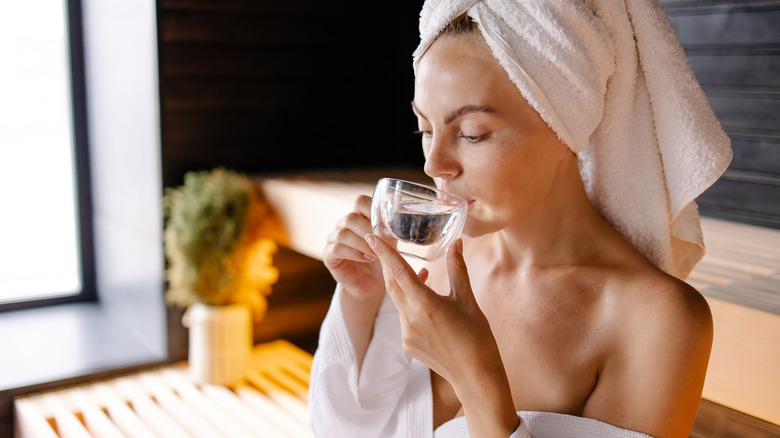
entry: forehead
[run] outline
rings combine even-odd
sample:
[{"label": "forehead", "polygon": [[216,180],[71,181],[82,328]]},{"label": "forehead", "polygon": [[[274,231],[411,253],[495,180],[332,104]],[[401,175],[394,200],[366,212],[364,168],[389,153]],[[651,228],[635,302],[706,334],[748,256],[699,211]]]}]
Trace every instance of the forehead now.
[{"label": "forehead", "polygon": [[420,59],[415,80],[415,105],[423,112],[434,110],[428,107],[473,104],[496,106],[520,96],[519,92],[494,56],[480,34],[446,35],[435,41]]}]

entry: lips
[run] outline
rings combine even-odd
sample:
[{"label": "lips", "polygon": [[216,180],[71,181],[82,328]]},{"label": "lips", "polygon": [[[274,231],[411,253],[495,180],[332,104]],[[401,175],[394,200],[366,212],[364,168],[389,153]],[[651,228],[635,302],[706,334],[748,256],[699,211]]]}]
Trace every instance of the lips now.
[{"label": "lips", "polygon": [[[465,198],[465,197],[459,194],[454,191],[450,191],[449,188],[441,184],[437,184],[437,188],[438,188],[443,191],[460,197]],[[476,199],[472,199],[467,201],[467,210],[470,210],[476,202]]]}]

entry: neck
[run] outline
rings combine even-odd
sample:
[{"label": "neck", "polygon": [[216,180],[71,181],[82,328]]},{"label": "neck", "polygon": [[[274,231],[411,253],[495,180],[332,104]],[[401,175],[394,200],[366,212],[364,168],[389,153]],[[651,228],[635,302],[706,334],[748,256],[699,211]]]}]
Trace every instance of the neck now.
[{"label": "neck", "polygon": [[605,240],[614,238],[616,233],[601,217],[590,202],[576,166],[576,158],[563,164],[543,205],[534,208],[534,213],[523,216],[521,220],[495,233],[490,237],[495,240],[496,253],[494,259],[497,265],[526,272],[557,266],[570,266],[593,262],[603,255],[599,249]]}]

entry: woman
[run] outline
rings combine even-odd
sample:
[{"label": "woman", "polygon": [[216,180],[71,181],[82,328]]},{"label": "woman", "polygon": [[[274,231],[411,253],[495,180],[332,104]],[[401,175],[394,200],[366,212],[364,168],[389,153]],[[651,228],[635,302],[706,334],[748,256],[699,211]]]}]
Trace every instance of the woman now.
[{"label": "woman", "polygon": [[445,261],[415,272],[389,243],[370,233],[370,197],[359,197],[354,210],[338,223],[324,251],[324,263],[340,284],[322,331],[311,382],[313,426],[318,436],[432,436],[506,437],[511,436],[628,436],[687,437],[698,407],[711,346],[712,322],[707,303],[699,293],[672,274],[684,277],[701,254],[695,254],[698,220],[692,200],[723,171],[731,156],[722,130],[701,141],[699,124],[712,128],[713,115],[697,103],[703,96],[695,95],[685,111],[695,122],[675,129],[675,141],[689,131],[697,133],[684,146],[712,152],[686,159],[688,173],[682,172],[660,129],[672,122],[655,114],[669,97],[653,89],[658,74],[642,56],[645,35],[636,22],[659,9],[622,6],[623,2],[563,2],[487,0],[427,2],[420,17],[422,42],[415,56],[416,81],[413,109],[417,116],[426,160],[425,171],[441,188],[470,201],[464,239],[450,248]]}]

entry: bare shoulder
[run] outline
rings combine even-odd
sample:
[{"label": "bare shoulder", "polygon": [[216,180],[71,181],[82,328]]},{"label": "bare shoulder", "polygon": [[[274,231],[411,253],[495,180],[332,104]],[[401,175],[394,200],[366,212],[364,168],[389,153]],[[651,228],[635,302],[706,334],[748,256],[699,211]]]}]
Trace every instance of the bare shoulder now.
[{"label": "bare shoulder", "polygon": [[670,343],[687,335],[692,336],[705,335],[712,330],[712,320],[709,305],[703,296],[694,288],[685,282],[655,269],[645,269],[620,278],[611,284],[607,293],[613,296],[620,311],[614,322],[625,328],[626,340],[632,345],[636,335],[640,334],[662,336],[668,336]]},{"label": "bare shoulder", "polygon": [[640,269],[625,275],[617,275],[605,290],[606,299],[615,300],[604,320],[612,335],[609,341],[610,349],[603,362],[597,385],[586,404],[585,415],[623,427],[644,432],[657,437],[687,436],[694,420],[702,390],[712,342],[712,319],[709,307],[703,296],[691,286],[656,269]]}]

